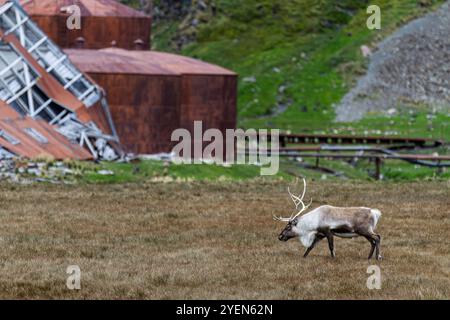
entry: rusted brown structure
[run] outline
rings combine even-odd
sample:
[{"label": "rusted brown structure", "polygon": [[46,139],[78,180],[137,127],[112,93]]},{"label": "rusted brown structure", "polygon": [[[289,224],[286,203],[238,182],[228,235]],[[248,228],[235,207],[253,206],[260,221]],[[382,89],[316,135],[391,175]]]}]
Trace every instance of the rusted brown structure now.
[{"label": "rusted brown structure", "polygon": [[131,51],[114,48],[99,50],[83,50],[71,49],[65,51],[73,62],[105,89],[119,138],[127,151],[141,153],[170,152],[172,144],[170,140],[171,133],[178,128],[186,128],[192,132],[194,120],[202,121],[203,129],[216,128],[224,131],[228,128],[236,128],[236,107],[237,75],[231,71],[197,60],[172,54],[150,51]]},{"label": "rusted brown structure", "polygon": [[106,155],[111,159],[118,157],[111,145],[117,148],[117,138],[107,103],[100,88],[69,61],[64,53],[31,21],[22,7],[15,2],[0,0],[0,145],[2,154],[29,157],[49,156],[59,159],[88,159],[102,157]]},{"label": "rusted brown structure", "polygon": [[[36,156],[46,150],[55,157],[87,158],[82,154],[69,154],[88,150],[91,157],[105,159],[113,159],[123,151],[144,154],[170,152],[174,143],[171,139],[172,131],[183,127],[193,133],[194,121],[202,121],[204,131],[211,128],[220,129],[224,134],[226,129],[235,128],[236,116],[237,75],[229,70],[197,60],[172,54],[149,51],[150,18],[113,0],[59,0],[21,1],[25,9],[10,1],[0,0],[1,9],[0,50],[0,84],[0,97],[5,103],[0,111],[6,114],[9,109],[17,114],[7,119],[0,114],[0,129],[5,126],[4,136],[14,142],[8,120],[33,127],[32,134],[36,140],[55,141],[42,136],[50,129],[60,133],[67,141],[55,149],[50,145],[31,148],[37,152],[30,153],[7,141],[1,145],[8,151],[25,156]],[[67,6],[76,5],[81,9],[82,21],[82,30],[69,30],[66,25],[68,15]],[[74,141],[86,149],[71,148]],[[58,46],[66,48],[65,55]],[[70,149],[64,153],[60,149]],[[22,132],[17,133],[24,139]]]},{"label": "rusted brown structure", "polygon": [[[21,0],[22,5],[33,20],[55,43],[64,48],[76,48],[97,49],[111,47],[113,43],[117,47],[127,49],[135,49],[138,42],[143,49],[150,48],[151,17],[113,0]],[[69,29],[66,22],[73,12],[69,7],[76,5],[80,8],[81,18],[81,29]]]},{"label": "rusted brown structure", "polygon": [[341,135],[311,134],[280,134],[280,145],[284,147],[288,144],[364,144],[385,145],[389,145],[393,148],[412,148],[416,147],[425,148],[435,148],[443,145],[443,141],[432,139],[408,137],[384,136],[367,136],[345,135]]},{"label": "rusted brown structure", "polygon": [[[69,159],[88,160],[93,158],[89,152],[75,143],[72,143],[56,131],[56,127],[49,124],[45,121],[28,117],[24,117],[19,114],[4,102],[0,101],[0,146],[15,154],[29,158],[37,158],[42,157],[60,159]],[[29,134],[29,129],[36,133],[43,138],[37,141],[33,136]]]},{"label": "rusted brown structure", "polygon": [[136,59],[132,59],[120,54],[125,50],[118,49],[96,50],[79,50],[71,49],[65,51],[71,58],[74,63],[105,89],[114,122],[117,128],[121,143],[128,152],[147,153],[167,152],[170,148],[170,138],[172,131],[178,128],[179,106],[181,99],[181,77],[176,73],[149,63],[145,63]]}]

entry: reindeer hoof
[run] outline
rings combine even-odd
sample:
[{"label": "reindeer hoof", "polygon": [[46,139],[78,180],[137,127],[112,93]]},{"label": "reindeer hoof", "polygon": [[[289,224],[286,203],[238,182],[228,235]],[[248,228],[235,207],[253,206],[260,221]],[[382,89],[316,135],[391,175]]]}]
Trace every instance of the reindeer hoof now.
[{"label": "reindeer hoof", "polygon": [[379,261],[383,260],[383,258],[380,254],[379,256],[378,254],[377,259]]}]

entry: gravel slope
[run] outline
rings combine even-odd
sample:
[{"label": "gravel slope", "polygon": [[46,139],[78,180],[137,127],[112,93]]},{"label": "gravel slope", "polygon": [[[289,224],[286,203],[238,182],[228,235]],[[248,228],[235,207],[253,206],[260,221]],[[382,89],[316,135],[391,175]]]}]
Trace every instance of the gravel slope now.
[{"label": "gravel slope", "polygon": [[359,80],[356,86],[347,94],[336,108],[337,121],[352,121],[360,119],[368,112],[375,111],[384,111],[395,108],[417,104],[425,104],[437,109],[449,108],[450,102],[450,0],[442,5],[440,9],[421,18],[413,21],[403,27],[379,44],[378,48],[371,57],[367,74]]}]

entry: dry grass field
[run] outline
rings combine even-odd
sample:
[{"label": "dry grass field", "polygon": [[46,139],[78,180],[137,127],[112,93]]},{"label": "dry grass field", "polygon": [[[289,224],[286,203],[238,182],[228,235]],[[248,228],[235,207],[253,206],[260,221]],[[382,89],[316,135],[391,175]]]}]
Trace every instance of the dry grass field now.
[{"label": "dry grass field", "polygon": [[[276,238],[284,225],[271,219],[273,213],[289,215],[293,208],[286,192],[286,182],[265,182],[254,180],[249,182],[141,183],[134,184],[59,186],[38,185],[30,186],[0,185],[0,298],[46,298],[207,299],[226,298],[245,299],[450,299],[450,184],[445,182],[404,183],[396,184],[353,182],[310,182],[307,196],[313,197],[315,206],[321,204],[373,206],[384,212],[378,230],[383,237],[382,246],[383,261],[379,263],[382,273],[382,290],[370,290],[366,287],[369,245],[365,239],[336,239],[337,259],[331,260],[325,241],[321,242],[306,260],[301,257],[304,250],[296,239],[284,244]],[[82,271],[81,290],[72,292],[65,287],[67,265],[79,265]]]}]

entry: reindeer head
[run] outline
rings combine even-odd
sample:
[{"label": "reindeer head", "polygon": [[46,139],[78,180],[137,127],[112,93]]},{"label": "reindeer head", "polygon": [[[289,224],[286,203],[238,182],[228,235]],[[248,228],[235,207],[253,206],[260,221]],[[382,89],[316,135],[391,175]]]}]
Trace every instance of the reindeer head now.
[{"label": "reindeer head", "polygon": [[278,237],[279,240],[282,241],[286,242],[287,241],[298,236],[298,235],[293,229],[297,224],[298,223],[298,219],[294,219],[294,220],[288,222],[288,223],[284,229],[282,231]]},{"label": "reindeer head", "polygon": [[300,205],[303,207],[296,213],[293,213],[290,218],[285,218],[274,216],[274,220],[279,221],[286,222],[288,223],[278,237],[279,241],[287,241],[292,238],[299,236],[294,230],[299,221],[298,217],[307,209],[308,209],[312,202],[312,199],[308,205],[305,205],[303,201],[306,191],[306,180],[303,178],[304,189],[301,197],[295,195],[290,192],[290,188],[288,186],[288,192],[291,198],[294,203],[296,210],[298,210]]}]

